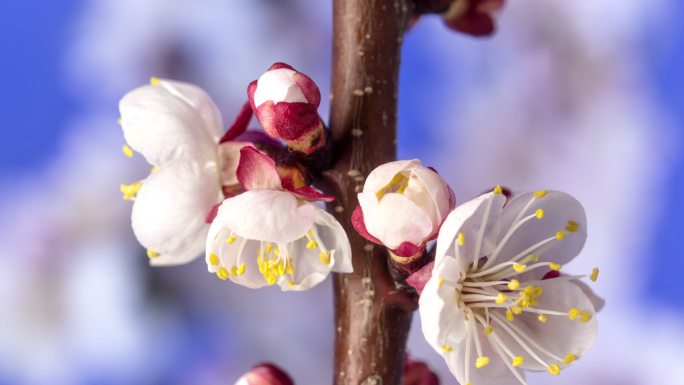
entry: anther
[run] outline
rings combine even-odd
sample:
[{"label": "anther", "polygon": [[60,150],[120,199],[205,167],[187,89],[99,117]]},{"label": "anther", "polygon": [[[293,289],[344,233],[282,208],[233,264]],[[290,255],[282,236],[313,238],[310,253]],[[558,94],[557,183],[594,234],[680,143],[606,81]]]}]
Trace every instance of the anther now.
[{"label": "anther", "polygon": [[216,266],[219,264],[219,258],[216,253],[211,253],[209,256],[209,261],[211,265]]},{"label": "anther", "polygon": [[243,275],[246,270],[246,265],[243,261],[237,269],[236,273],[238,274],[236,275]]},{"label": "anther", "polygon": [[571,308],[568,313],[568,316],[570,320],[575,320],[580,314],[580,312],[578,308]]},{"label": "anther", "polygon": [[520,282],[516,279],[512,279],[507,285],[510,290],[517,290],[520,286]]},{"label": "anther", "polygon": [[524,357],[522,356],[517,356],[513,358],[512,362],[512,366],[516,367],[524,363]]},{"label": "anther", "polygon": [[155,85],[155,86],[160,84],[160,79],[156,77],[151,77],[150,79],[150,83],[151,85]]},{"label": "anther", "polygon": [[156,258],[160,256],[160,253],[152,249],[147,249],[147,257],[151,259]]},{"label": "anther", "polygon": [[459,246],[463,246],[465,241],[464,236],[462,232],[459,232],[457,240],[457,242]]},{"label": "anther", "polygon": [[492,325],[488,325],[488,326],[484,328],[483,333],[486,336],[490,335],[494,330],[494,327]]},{"label": "anther", "polygon": [[569,364],[575,361],[577,358],[575,354],[570,353],[566,355],[563,361],[565,365],[566,364]]},{"label": "anther", "polygon": [[236,235],[231,235],[226,239],[226,243],[228,244],[232,244],[236,241],[237,237]]},{"label": "anther", "polygon": [[122,151],[126,157],[131,158],[134,156],[133,151],[129,146],[124,144],[122,147]]},{"label": "anther", "polygon": [[502,187],[499,185],[498,185],[494,188],[493,192],[494,194],[499,195],[503,193]]},{"label": "anther", "polygon": [[489,357],[485,356],[481,356],[476,359],[476,361],[475,365],[477,369],[487,366],[490,362],[490,361]]},{"label": "anther", "polygon": [[544,323],[546,323],[548,320],[547,316],[543,314],[540,314],[537,318],[539,322]]},{"label": "anther", "polygon": [[495,301],[497,304],[501,304],[505,303],[508,299],[507,295],[504,295],[506,294],[500,292],[495,300]]},{"label": "anther", "polygon": [[575,221],[569,220],[566,225],[565,229],[570,232],[577,232],[579,228],[579,224]]},{"label": "anther", "polygon": [[556,233],[556,238],[557,240],[561,240],[565,238],[566,234],[564,231],[560,231]]},{"label": "anther", "polygon": [[331,255],[330,251],[320,251],[319,254],[319,259],[321,263],[325,265],[329,265],[331,260]]},{"label": "anther", "polygon": [[560,366],[556,364],[552,364],[548,366],[547,369],[551,374],[556,376],[560,375]]},{"label": "anther", "polygon": [[448,353],[452,352],[452,350],[453,350],[451,346],[445,344],[441,346],[441,347],[443,351],[443,352]]},{"label": "anther", "polygon": [[592,317],[591,313],[585,311],[581,311],[579,314],[580,322],[585,323],[590,321]]},{"label": "anther", "polygon": [[443,277],[439,277],[438,282],[438,287],[441,287],[444,283],[444,279]]},{"label": "anther", "polygon": [[512,311],[511,310],[507,310],[505,314],[506,318],[508,321],[512,321],[514,320],[514,316]]},{"label": "anther", "polygon": [[309,240],[306,245],[306,248],[309,249],[313,249],[318,247],[318,243],[313,240]]},{"label": "anther", "polygon": [[224,267],[220,267],[216,273],[218,277],[222,280],[226,280],[229,276],[230,274],[228,270]]},{"label": "anther", "polygon": [[592,280],[590,281],[596,282],[599,274],[599,268],[595,267],[592,270],[592,272],[589,278]]},{"label": "anther", "polygon": [[513,266],[513,268],[516,272],[521,273],[522,273],[526,270],[527,266],[523,264],[515,263]]},{"label": "anther", "polygon": [[554,271],[560,271],[561,269],[561,265],[556,263],[549,263],[549,268]]},{"label": "anther", "polygon": [[532,194],[536,198],[540,198],[545,196],[549,192],[546,190],[539,190]]},{"label": "anther", "polygon": [[538,219],[542,219],[544,216],[544,210],[540,208],[541,209],[537,209],[535,213],[535,217]]}]

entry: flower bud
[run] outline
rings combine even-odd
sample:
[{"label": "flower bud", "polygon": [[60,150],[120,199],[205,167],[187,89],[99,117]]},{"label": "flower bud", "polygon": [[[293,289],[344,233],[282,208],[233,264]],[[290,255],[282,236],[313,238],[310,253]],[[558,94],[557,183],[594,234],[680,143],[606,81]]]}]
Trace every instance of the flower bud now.
[{"label": "flower bud", "polygon": [[440,381],[436,374],[423,362],[413,360],[409,357],[406,357],[404,366],[403,383],[405,385],[439,385]]},{"label": "flower bud", "polygon": [[314,82],[308,77],[284,63],[275,63],[257,80],[251,83],[248,88],[248,94],[251,105],[257,117],[267,134],[272,137],[284,140],[290,149],[308,155],[324,147],[326,143],[326,131],[317,111],[320,101],[320,91]]},{"label": "flower bud", "polygon": [[293,385],[293,382],[288,374],[273,364],[264,363],[255,367],[238,379],[235,385]]},{"label": "flower bud", "polygon": [[353,214],[352,221],[356,230],[367,239],[390,249],[395,256],[406,259],[419,256],[424,250],[425,243],[435,238],[443,221],[455,205],[454,194],[446,182],[433,170],[423,166],[419,160],[391,162],[380,166],[368,175],[362,192],[358,194],[359,206]]},{"label": "flower bud", "polygon": [[475,36],[484,36],[492,34],[495,29],[495,20],[498,14],[504,6],[504,0],[454,0],[447,11],[442,15],[448,27],[454,30]]}]

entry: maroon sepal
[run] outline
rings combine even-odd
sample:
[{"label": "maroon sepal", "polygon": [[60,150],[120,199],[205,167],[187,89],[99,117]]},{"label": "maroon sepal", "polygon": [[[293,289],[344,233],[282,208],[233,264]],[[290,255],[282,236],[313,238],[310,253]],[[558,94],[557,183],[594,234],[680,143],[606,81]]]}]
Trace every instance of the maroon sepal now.
[{"label": "maroon sepal", "polygon": [[404,362],[403,383],[405,385],[440,385],[440,381],[437,376],[424,362],[412,360],[407,354]]},{"label": "maroon sepal", "polygon": [[391,250],[394,254],[401,257],[408,258],[415,257],[424,252],[424,246],[415,245],[409,242],[403,242],[396,248]]},{"label": "maroon sepal", "polygon": [[480,37],[492,34],[495,30],[495,17],[494,13],[499,11],[504,5],[504,0],[465,0],[468,1],[467,9],[461,14],[451,19],[445,19],[445,23],[450,28],[474,36]]},{"label": "maroon sepal", "polygon": [[240,151],[240,160],[236,171],[236,175],[238,180],[244,189],[248,190],[263,189],[281,189],[281,181],[276,169],[275,162],[273,159],[251,146],[245,146]]},{"label": "maroon sepal", "polygon": [[434,261],[433,261],[416,271],[409,275],[406,279],[406,283],[414,287],[418,294],[421,294],[427,282],[432,275],[433,265],[434,267]]},{"label": "maroon sepal", "polygon": [[295,189],[290,189],[286,187],[284,188],[300,198],[310,201],[318,201],[331,202],[336,199],[334,196],[325,194],[310,186],[306,186]]},{"label": "maroon sepal", "polygon": [[285,63],[281,62],[277,62],[273,64],[268,68],[268,71],[280,69],[284,69],[282,68],[289,69],[295,71],[296,71],[293,67]]},{"label": "maroon sepal", "polygon": [[360,205],[354,209],[351,219],[352,224],[357,233],[367,240],[376,244],[384,246],[382,242],[370,234],[365,227],[364,216]]},{"label": "maroon sepal", "polygon": [[212,207],[205,217],[205,221],[207,224],[211,224],[216,217],[218,212],[218,210],[222,202],[218,203],[213,206]]},{"label": "maroon sepal", "polygon": [[220,140],[218,144],[223,143],[234,139],[245,132],[253,114],[250,102],[248,100],[243,106],[237,115],[236,119],[223,136]]},{"label": "maroon sepal", "polygon": [[549,270],[542,278],[542,280],[552,279],[557,278],[561,276],[561,274],[559,271]]}]

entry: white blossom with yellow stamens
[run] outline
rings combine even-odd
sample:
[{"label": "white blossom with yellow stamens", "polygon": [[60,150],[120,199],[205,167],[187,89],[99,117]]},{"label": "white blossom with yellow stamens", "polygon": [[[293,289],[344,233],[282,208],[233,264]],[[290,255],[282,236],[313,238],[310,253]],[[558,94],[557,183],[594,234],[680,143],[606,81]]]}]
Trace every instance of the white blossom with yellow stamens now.
[{"label": "white blossom with yellow stamens", "polygon": [[229,279],[234,282],[252,288],[259,288],[276,284],[286,291],[299,291],[309,289],[324,280],[331,271],[347,273],[352,272],[351,249],[346,233],[337,220],[315,204],[300,199],[289,191],[261,189],[247,191],[237,196],[227,199],[222,203],[210,228],[206,243],[206,254],[208,270],[224,280]]},{"label": "white blossom with yellow stamens", "polygon": [[133,150],[140,152],[153,167],[150,175],[141,181],[121,185],[121,191],[125,200],[134,200],[131,222],[134,233],[139,242],[147,249],[151,265],[174,265],[188,262],[201,255],[209,226],[205,220],[211,209],[223,199],[222,186],[238,183],[235,176],[240,148],[252,144],[245,142],[227,142],[219,144],[223,123],[216,105],[204,91],[195,85],[164,79],[152,78],[150,84],[138,88],[123,96],[119,105],[121,116],[120,122],[127,143],[122,150],[127,157],[133,156]]},{"label": "white blossom with yellow stamens", "polygon": [[447,218],[438,236],[435,264],[431,276],[421,294],[419,308],[424,335],[433,348],[444,357],[452,373],[464,385],[491,385],[526,384],[523,370],[545,371],[558,376],[563,368],[583,356],[595,339],[597,324],[594,314],[603,304],[580,279],[585,277],[595,280],[598,270],[587,276],[565,276],[558,272],[563,265],[579,254],[586,240],[586,218],[582,206],[574,198],[562,192],[542,190],[517,196],[505,205],[506,199],[498,185],[494,190],[456,208]]}]

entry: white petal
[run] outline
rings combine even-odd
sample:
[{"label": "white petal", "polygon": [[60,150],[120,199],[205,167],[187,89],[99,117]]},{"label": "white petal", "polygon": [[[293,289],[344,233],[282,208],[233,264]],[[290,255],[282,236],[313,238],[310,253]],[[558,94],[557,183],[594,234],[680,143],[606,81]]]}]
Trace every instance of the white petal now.
[{"label": "white petal", "polygon": [[287,243],[302,237],[313,225],[319,208],[309,203],[299,204],[298,200],[291,194],[283,191],[263,190],[251,190],[234,197],[227,199],[222,203],[212,226],[225,226],[244,238],[280,243]]},{"label": "white petal", "polygon": [[[431,169],[422,166],[411,169],[411,179],[405,193],[408,196],[420,207],[424,207],[425,209],[430,211],[434,227],[438,228],[449,213],[449,198],[450,194],[448,185],[441,176]],[[421,195],[426,195],[426,197],[419,196],[418,194],[413,194],[412,182],[414,177],[424,186],[417,190],[421,192]],[[418,199],[426,200],[425,204],[419,203]]]},{"label": "white petal", "polygon": [[400,160],[386,163],[376,168],[368,175],[364,184],[363,191],[375,193],[385,186],[394,178],[397,173],[411,169],[422,165],[420,161],[416,159],[411,160]]},{"label": "white petal", "polygon": [[141,153],[151,164],[161,167],[176,161],[193,161],[203,164],[216,160],[216,141],[201,114],[190,104],[184,98],[180,98],[161,86],[147,85],[129,92],[122,98],[119,105],[121,116],[121,123],[126,141],[133,149]]},{"label": "white petal", "polygon": [[[504,238],[506,233],[515,223],[516,218],[532,215],[539,209],[543,210],[544,216],[540,219],[532,218],[521,226],[509,239],[499,254],[498,261],[504,261],[514,257],[525,250],[543,240],[555,236],[560,230],[565,233],[564,239],[551,242],[548,247],[533,253],[541,255],[541,260],[564,264],[574,258],[581,250],[585,242],[587,234],[586,216],[583,208],[579,202],[571,196],[565,193],[557,191],[548,191],[546,195],[535,199],[532,193],[527,193],[514,197],[505,208],[502,219],[502,230],[498,239]],[[579,224],[576,231],[567,231],[568,221],[573,221]]]},{"label": "white petal", "polygon": [[590,300],[596,312],[601,311],[605,305],[605,301],[602,297],[598,296],[590,286],[584,282],[579,280],[574,280],[573,283],[579,287]]},{"label": "white petal", "polygon": [[421,327],[424,335],[428,343],[439,353],[443,353],[442,346],[446,345],[454,348],[461,342],[465,335],[465,324],[464,313],[458,308],[457,303],[458,297],[454,288],[440,283],[439,279],[433,276],[427,283],[424,288],[419,299],[419,313],[421,321]]},{"label": "white petal", "polygon": [[319,236],[327,249],[334,249],[333,262],[332,271],[340,273],[349,273],[353,272],[352,255],[350,243],[346,233],[339,222],[330,214],[323,210],[319,210],[316,219],[316,225]]},{"label": "white petal", "polygon": [[[466,338],[449,353],[444,354],[448,366],[452,373],[461,384],[471,383],[475,385],[520,385],[520,382],[514,375],[498,353],[487,341],[483,336],[482,330],[482,326],[478,326],[476,330],[482,344],[482,354],[490,359],[489,365],[477,369],[475,363],[478,356],[475,347],[474,341],[471,341],[469,361],[466,361]],[[469,376],[466,379],[466,365],[468,365]],[[525,377],[523,371],[518,371],[523,379]]]},{"label": "white petal", "polygon": [[270,70],[266,72],[258,79],[257,86],[254,95],[254,105],[258,107],[265,102],[270,100],[275,104],[282,102],[289,102],[287,103],[299,102],[308,103],[302,91],[293,79],[296,71],[286,68],[279,68],[281,69]]},{"label": "white petal", "polygon": [[432,222],[426,212],[422,210],[406,197],[397,193],[386,193],[379,202],[375,193],[365,192],[358,194],[358,199],[364,215],[364,221],[367,231],[379,240],[388,248],[394,249],[404,242],[409,242],[415,245],[421,245],[428,239],[433,232]]},{"label": "white petal", "polygon": [[[446,256],[456,257],[456,249],[459,233],[463,234],[463,245],[458,246],[459,262],[463,270],[476,259],[490,254],[494,248],[494,242],[499,232],[502,209],[506,199],[502,194],[488,193],[460,205],[448,215],[440,230],[437,240],[435,265],[439,266],[441,259]],[[480,250],[477,256],[475,254],[480,236],[480,229],[486,218],[486,223],[481,241]]]},{"label": "white petal", "polygon": [[221,135],[223,128],[222,118],[220,112],[214,102],[204,90],[193,84],[165,79],[160,79],[159,86],[164,87],[167,91],[190,104],[193,108],[200,116],[205,123],[203,127],[206,129],[208,134],[217,142]]},{"label": "white petal", "polygon": [[162,168],[145,179],[133,205],[132,216],[132,228],[141,245],[160,253],[159,257],[151,259],[151,265],[170,265],[186,263],[201,254],[209,225],[205,223],[206,214],[222,199],[216,176],[216,170],[201,167],[193,163],[178,163]]},{"label": "white petal", "polygon": [[[539,298],[539,304],[534,308],[563,312],[568,312],[569,309],[574,308],[590,313],[593,317],[587,322],[582,322],[578,319],[571,320],[566,316],[547,315],[548,321],[544,323],[538,322],[536,314],[527,312],[515,317],[512,323],[530,338],[550,353],[562,359],[568,354],[573,354],[580,358],[591,346],[596,337],[597,325],[594,307],[589,299],[580,288],[571,281],[550,279],[539,284],[543,291]],[[546,370],[546,368],[533,358],[503,330],[495,324],[495,330],[505,343],[516,354],[524,357],[524,362],[520,367],[529,370]],[[555,363],[563,366],[562,362],[545,355],[539,356],[549,364]]]}]

